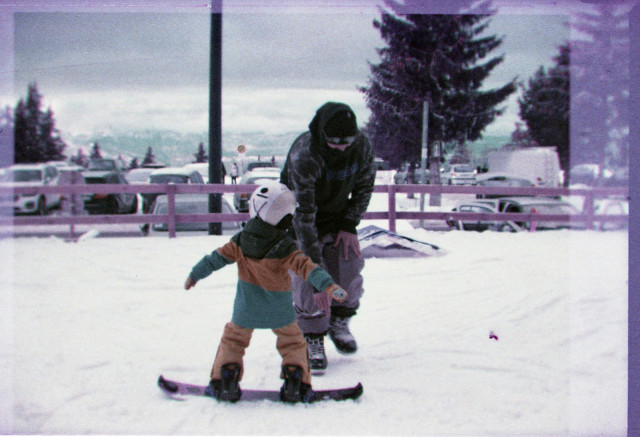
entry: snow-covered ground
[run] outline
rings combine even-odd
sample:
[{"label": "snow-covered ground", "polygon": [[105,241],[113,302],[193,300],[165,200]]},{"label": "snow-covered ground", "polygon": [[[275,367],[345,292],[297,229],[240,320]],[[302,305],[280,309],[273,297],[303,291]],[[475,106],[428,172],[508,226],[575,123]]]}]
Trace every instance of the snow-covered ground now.
[{"label": "snow-covered ground", "polygon": [[[313,378],[316,389],[363,383],[364,395],[357,401],[294,406],[267,402],[227,404],[196,397],[183,402],[168,400],[156,386],[157,375],[206,384],[223,326],[230,319],[236,279],[234,265],[215,273],[189,292],[181,288],[193,263],[226,241],[229,237],[180,234],[178,238],[84,238],[73,244],[58,238],[0,238],[0,310],[2,315],[0,345],[0,432],[24,434],[136,434],[189,435],[193,434],[288,435],[314,434],[369,435],[411,434],[432,435],[627,435],[627,231],[552,231],[532,233],[485,233],[415,229],[400,221],[397,232],[441,246],[444,256],[368,259],[364,272],[366,291],[352,329],[360,345],[357,355],[340,356],[328,339],[329,367],[325,375]],[[244,388],[278,389],[280,363],[271,331],[256,331],[246,356]]]}]

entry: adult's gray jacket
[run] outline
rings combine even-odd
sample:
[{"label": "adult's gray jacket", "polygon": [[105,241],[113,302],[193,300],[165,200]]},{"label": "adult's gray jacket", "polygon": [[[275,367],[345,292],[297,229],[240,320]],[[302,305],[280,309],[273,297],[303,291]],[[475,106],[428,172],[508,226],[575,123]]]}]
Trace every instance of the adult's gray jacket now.
[{"label": "adult's gray jacket", "polygon": [[298,203],[293,222],[295,231],[303,252],[309,256],[316,263],[321,264],[321,255],[318,241],[322,236],[342,230],[356,234],[356,228],[369,204],[375,182],[376,168],[374,164],[374,151],[366,135],[359,132],[354,143],[344,151],[335,150],[328,147],[323,135],[324,127],[327,121],[338,112],[347,110],[353,112],[349,106],[340,103],[328,102],[320,108],[309,125],[309,130],[298,137],[291,146],[285,165],[281,174],[281,182],[285,184],[294,192]]}]

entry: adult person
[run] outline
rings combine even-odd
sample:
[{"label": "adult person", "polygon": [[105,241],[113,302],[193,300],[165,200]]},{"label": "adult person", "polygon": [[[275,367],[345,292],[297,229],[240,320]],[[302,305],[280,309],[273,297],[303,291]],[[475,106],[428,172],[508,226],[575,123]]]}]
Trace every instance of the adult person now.
[{"label": "adult person", "polygon": [[347,354],[356,353],[357,343],[349,328],[350,319],[356,314],[363,291],[363,280],[361,272],[364,267],[364,260],[361,255],[356,228],[369,204],[375,183],[374,152],[369,140],[358,128],[355,113],[347,104],[329,101],[319,108],[309,125],[309,130],[299,136],[292,144],[281,174],[281,182],[288,186],[295,194],[298,205],[295,211],[293,225],[300,249],[316,263],[323,266],[329,273],[348,292],[348,298],[343,302],[331,302],[330,311],[321,310],[329,304],[318,300],[327,298],[315,292],[312,285],[298,277],[292,277],[292,288],[297,320],[308,344],[310,367],[314,369],[324,369],[328,364],[323,341],[327,333],[340,353]]}]

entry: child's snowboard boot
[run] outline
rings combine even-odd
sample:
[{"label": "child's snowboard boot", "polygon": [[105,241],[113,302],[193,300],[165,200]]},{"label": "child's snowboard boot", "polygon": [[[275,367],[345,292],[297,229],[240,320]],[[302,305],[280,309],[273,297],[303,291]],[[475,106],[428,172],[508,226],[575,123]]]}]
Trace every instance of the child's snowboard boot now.
[{"label": "child's snowboard boot", "polygon": [[308,349],[310,369],[315,370],[322,370],[327,368],[328,362],[325,352],[324,345],[324,335],[320,334],[306,334],[305,339],[307,343]]},{"label": "child's snowboard boot", "polygon": [[294,365],[284,365],[282,368],[282,374],[284,378],[284,382],[279,393],[282,401],[291,403],[300,402],[308,402],[313,395],[313,391],[310,385],[302,382],[302,370],[300,366]]},{"label": "child's snowboard boot", "polygon": [[241,371],[241,365],[236,363],[222,365],[221,372],[221,380],[211,380],[209,385],[211,389],[212,394],[216,399],[226,401],[235,402],[240,399],[242,392],[239,386],[239,379]]}]

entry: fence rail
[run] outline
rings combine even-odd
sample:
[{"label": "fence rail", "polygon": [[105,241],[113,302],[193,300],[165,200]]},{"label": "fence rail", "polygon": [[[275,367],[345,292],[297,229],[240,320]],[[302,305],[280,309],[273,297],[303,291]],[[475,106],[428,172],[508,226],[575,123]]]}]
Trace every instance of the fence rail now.
[{"label": "fence rail", "polygon": [[[396,231],[396,220],[438,220],[442,221],[463,220],[493,220],[526,222],[537,221],[576,222],[583,223],[587,229],[593,229],[596,223],[628,223],[627,214],[595,214],[595,200],[599,198],[620,197],[628,198],[628,189],[623,187],[619,188],[521,188],[464,186],[418,185],[408,184],[406,185],[377,185],[374,189],[374,193],[387,193],[388,197],[387,211],[367,211],[362,218],[369,220],[387,220],[390,231]],[[83,224],[133,224],[168,223],[168,234],[170,238],[176,237],[176,225],[182,223],[220,223],[230,221],[246,221],[249,217],[248,213],[231,213],[177,214],[175,208],[175,196],[181,194],[202,194],[251,193],[256,185],[190,184],[152,184],[134,185],[100,184],[98,185],[79,185],[20,187],[0,187],[0,197],[19,195],[60,194],[71,202],[71,211],[82,209],[81,195],[94,194],[135,193],[144,194],[148,193],[167,194],[168,208],[167,214],[94,215],[17,216],[13,216],[11,211],[0,216],[0,227],[32,225],[69,225],[73,235],[73,226]],[[400,193],[427,195],[458,194],[557,196],[581,196],[585,199],[583,211],[577,215],[529,213],[480,213],[441,211],[397,211],[396,196]]]}]

